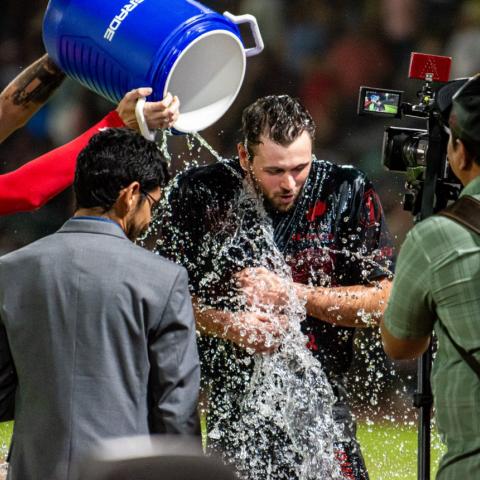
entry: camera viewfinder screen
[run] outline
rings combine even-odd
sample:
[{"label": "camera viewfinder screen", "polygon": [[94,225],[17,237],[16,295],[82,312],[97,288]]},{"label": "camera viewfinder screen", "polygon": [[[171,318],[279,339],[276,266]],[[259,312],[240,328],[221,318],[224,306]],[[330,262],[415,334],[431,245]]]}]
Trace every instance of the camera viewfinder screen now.
[{"label": "camera viewfinder screen", "polygon": [[394,116],[398,115],[400,102],[400,93],[375,90],[367,90],[365,92],[363,108],[364,112],[373,113],[379,113]]}]

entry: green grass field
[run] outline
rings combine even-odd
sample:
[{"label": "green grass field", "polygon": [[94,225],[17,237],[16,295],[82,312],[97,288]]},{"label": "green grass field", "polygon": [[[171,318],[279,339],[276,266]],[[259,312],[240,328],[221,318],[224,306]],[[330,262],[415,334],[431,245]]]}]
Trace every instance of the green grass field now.
[{"label": "green grass field", "polygon": [[5,458],[8,451],[8,447],[9,447],[12,434],[13,426],[13,422],[4,422],[0,424],[0,458],[3,459]]},{"label": "green grass field", "polygon": [[[417,468],[417,443],[416,428],[386,424],[359,424],[358,436],[367,465],[371,480],[415,480]],[[13,422],[0,423],[0,447],[2,459],[6,456],[12,432]],[[432,441],[432,478],[433,480],[438,462],[443,450],[438,438],[434,433]]]},{"label": "green grass field", "polygon": [[[416,426],[400,426],[393,424],[359,424],[358,435],[371,480],[415,480],[417,476],[417,437]],[[438,462],[445,449],[434,431],[432,438],[431,463],[431,479],[435,478]]]}]

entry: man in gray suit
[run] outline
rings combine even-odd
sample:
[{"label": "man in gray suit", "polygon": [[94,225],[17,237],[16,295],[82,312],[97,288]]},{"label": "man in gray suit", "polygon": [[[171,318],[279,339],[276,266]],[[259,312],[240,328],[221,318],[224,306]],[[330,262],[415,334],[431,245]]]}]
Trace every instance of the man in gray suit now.
[{"label": "man in gray suit", "polygon": [[199,368],[194,322],[186,270],[130,242],[147,228],[168,176],[166,165],[156,145],[130,130],[109,129],[94,136],[79,156],[74,185],[78,209],[58,232],[0,259],[0,421],[15,419],[12,444],[9,456],[9,479],[14,480],[75,479],[74,466],[99,439],[152,433],[193,433],[196,427],[196,409],[199,384]]}]

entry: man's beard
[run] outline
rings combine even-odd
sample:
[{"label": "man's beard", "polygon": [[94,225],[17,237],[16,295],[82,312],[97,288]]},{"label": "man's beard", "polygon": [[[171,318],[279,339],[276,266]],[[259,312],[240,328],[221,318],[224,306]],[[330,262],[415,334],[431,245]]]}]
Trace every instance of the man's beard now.
[{"label": "man's beard", "polygon": [[133,242],[140,238],[146,233],[148,229],[148,225],[142,227],[138,225],[134,224],[130,224],[128,228],[125,233],[128,239]]},{"label": "man's beard", "polygon": [[280,205],[274,201],[274,199],[267,196],[262,189],[258,183],[254,179],[252,182],[255,190],[259,198],[263,201],[263,205],[266,211],[272,213],[286,213],[290,211],[294,207],[297,202],[299,195],[300,197],[300,192],[296,195],[292,202],[285,205]]},{"label": "man's beard", "polygon": [[298,197],[298,195],[295,196],[295,197],[290,203],[286,204],[279,204],[281,205],[276,204],[273,200],[265,196],[264,195],[264,199],[265,209],[273,211],[279,213],[286,213],[290,211],[295,205],[297,201]]},{"label": "man's beard", "polygon": [[263,205],[266,211],[270,213],[286,213],[290,211],[295,205],[301,193],[301,191],[296,195],[292,202],[286,205],[279,205],[274,202],[272,198],[268,197],[264,192],[253,174],[254,173],[249,172],[248,177],[249,182],[252,186],[258,197],[263,201]]}]

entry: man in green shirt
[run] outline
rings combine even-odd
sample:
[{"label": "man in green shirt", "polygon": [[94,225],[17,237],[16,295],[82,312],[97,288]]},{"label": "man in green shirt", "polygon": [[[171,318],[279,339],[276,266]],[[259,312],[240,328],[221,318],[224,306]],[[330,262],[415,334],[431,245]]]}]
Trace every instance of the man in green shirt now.
[{"label": "man in green shirt", "polygon": [[[480,361],[480,236],[447,217],[435,215],[418,224],[409,232],[399,255],[392,292],[382,326],[382,334],[385,350],[390,357],[396,359],[416,358],[423,354],[429,345],[431,334],[435,331],[439,344],[432,372],[432,384],[438,429],[447,447],[447,452],[441,461],[436,480],[480,479],[480,381],[474,371],[464,360],[445,333],[444,326],[455,342]],[[448,160],[453,171],[464,187],[461,196],[468,195],[480,200],[480,74],[464,84],[453,97],[449,123],[451,131],[447,149]]]}]

